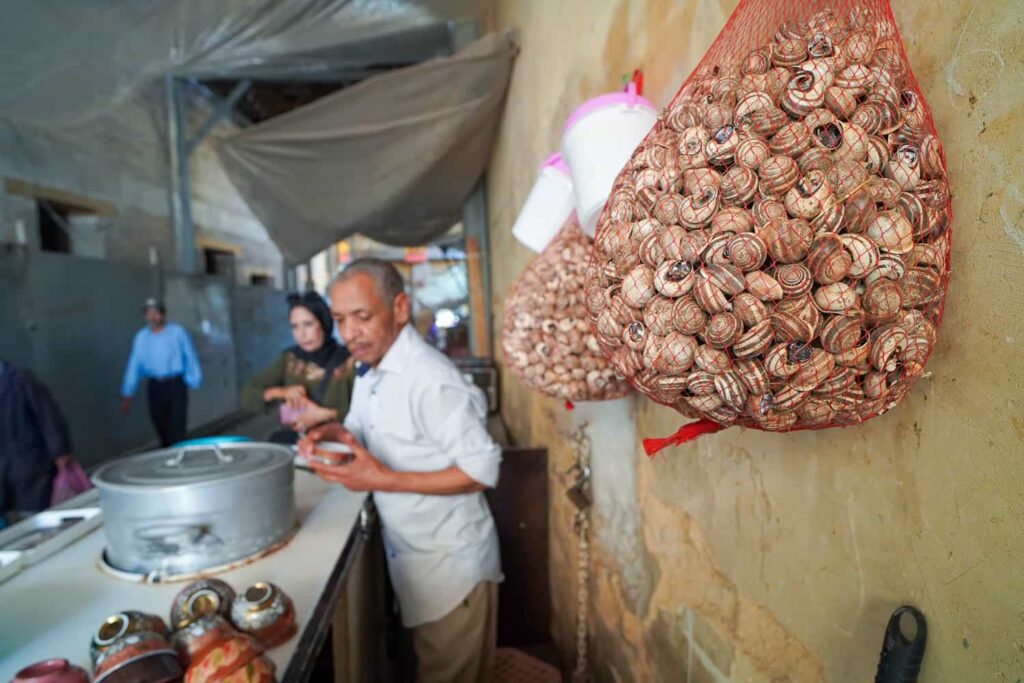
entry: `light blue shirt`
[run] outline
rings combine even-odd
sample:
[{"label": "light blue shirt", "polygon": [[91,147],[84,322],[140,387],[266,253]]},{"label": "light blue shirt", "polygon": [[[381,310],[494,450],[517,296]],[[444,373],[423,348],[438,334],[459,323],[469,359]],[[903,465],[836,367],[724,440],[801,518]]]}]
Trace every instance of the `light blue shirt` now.
[{"label": "light blue shirt", "polygon": [[185,383],[190,389],[198,389],[202,380],[202,371],[194,348],[187,332],[181,326],[174,323],[167,323],[159,333],[155,333],[145,326],[135,334],[130,355],[123,380],[121,394],[125,397],[133,396],[141,378],[165,378],[182,375]]}]

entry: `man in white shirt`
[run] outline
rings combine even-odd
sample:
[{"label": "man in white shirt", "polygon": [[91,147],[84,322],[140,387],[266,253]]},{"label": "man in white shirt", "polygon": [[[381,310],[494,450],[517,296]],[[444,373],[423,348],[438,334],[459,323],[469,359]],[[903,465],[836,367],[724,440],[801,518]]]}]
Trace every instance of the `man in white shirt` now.
[{"label": "man in white shirt", "polygon": [[423,341],[409,323],[409,303],[399,272],[389,263],[374,259],[359,259],[351,264],[335,279],[330,291],[333,318],[348,349],[362,368],[355,382],[350,409],[343,426],[334,422],[311,431],[300,443],[300,451],[309,456],[316,441],[331,440],[345,442],[355,453],[351,462],[331,467],[310,462],[322,478],[358,491],[373,491],[383,528],[389,571],[400,605],[404,625],[412,629],[419,683],[492,681],[497,615],[497,583],[503,580],[495,525],[482,491],[497,484],[501,450],[485,430],[486,402],[482,392],[468,381],[446,357]]}]

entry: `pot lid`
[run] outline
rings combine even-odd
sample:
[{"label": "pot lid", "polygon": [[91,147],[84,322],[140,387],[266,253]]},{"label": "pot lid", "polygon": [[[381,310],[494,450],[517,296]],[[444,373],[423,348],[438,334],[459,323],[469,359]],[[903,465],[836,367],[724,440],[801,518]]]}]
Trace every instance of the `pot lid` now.
[{"label": "pot lid", "polygon": [[276,444],[251,442],[191,445],[158,450],[114,461],[99,468],[93,476],[93,482],[100,488],[132,489],[165,487],[198,484],[256,475],[292,465],[294,455],[289,448]]}]

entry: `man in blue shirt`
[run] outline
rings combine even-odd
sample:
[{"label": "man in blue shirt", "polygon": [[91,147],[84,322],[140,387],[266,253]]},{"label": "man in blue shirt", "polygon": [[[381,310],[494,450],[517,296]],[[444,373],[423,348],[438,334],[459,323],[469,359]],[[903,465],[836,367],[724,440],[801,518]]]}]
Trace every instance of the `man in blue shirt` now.
[{"label": "man in blue shirt", "polygon": [[135,334],[122,385],[121,411],[127,414],[140,379],[148,378],[147,393],[151,420],[159,436],[162,448],[185,439],[186,434],[188,389],[198,389],[202,380],[202,371],[189,335],[180,325],[166,322],[165,308],[158,299],[148,299],[143,306],[146,326]]}]

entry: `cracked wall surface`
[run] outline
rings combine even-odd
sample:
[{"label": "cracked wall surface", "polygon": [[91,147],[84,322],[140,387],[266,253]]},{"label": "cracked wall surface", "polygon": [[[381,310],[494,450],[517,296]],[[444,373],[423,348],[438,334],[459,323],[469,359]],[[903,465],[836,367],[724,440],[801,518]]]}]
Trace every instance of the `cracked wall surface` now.
[{"label": "cracked wall surface", "polygon": [[[1024,681],[1024,466],[1022,391],[1024,384],[1024,158],[1019,151],[1024,133],[1024,1],[900,0],[894,9],[911,63],[933,112],[947,154],[954,198],[953,274],[939,343],[928,367],[933,374],[891,413],[854,428],[776,435],[732,429],[647,460],[638,447],[640,437],[671,434],[682,421],[676,413],[636,397],[567,412],[559,402],[529,393],[510,373],[505,373],[502,413],[517,443],[546,445],[551,449],[553,632],[567,668],[573,656],[577,575],[571,504],[558,492],[573,458],[567,436],[586,419],[594,442],[594,550],[591,587],[591,663],[597,681],[865,681],[873,678],[885,622],[896,605],[913,602],[929,617],[929,641],[921,681]],[[488,182],[495,315],[500,317],[505,290],[532,256],[510,236],[510,227],[544,157],[557,148],[563,122],[575,106],[592,96],[621,87],[621,75],[643,67],[647,96],[659,106],[666,104],[725,22],[736,1],[494,0],[491,28],[519,27],[521,44]]]}]

